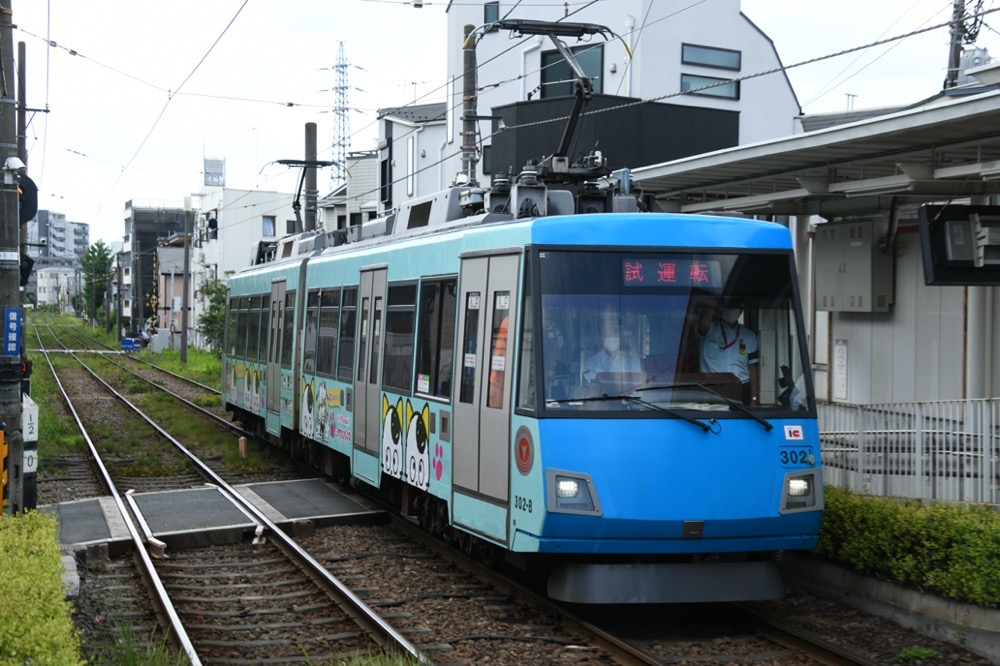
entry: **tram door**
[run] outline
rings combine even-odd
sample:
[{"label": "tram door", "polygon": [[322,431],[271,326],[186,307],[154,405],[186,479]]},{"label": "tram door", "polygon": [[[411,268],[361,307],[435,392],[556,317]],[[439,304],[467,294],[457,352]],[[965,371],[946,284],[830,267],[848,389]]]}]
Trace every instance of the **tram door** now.
[{"label": "tram door", "polygon": [[460,277],[461,293],[459,321],[460,348],[456,358],[461,368],[454,405],[454,424],[453,483],[456,488],[507,504],[509,486],[510,416],[517,285],[519,255],[463,258]]},{"label": "tram door", "polygon": [[[386,290],[386,268],[361,272],[358,314],[358,328],[355,363],[354,394],[355,409],[354,446],[378,458],[380,447],[381,410],[379,405],[380,391],[382,337],[384,326],[384,305]],[[370,481],[377,482],[377,477]]]},{"label": "tram door", "polygon": [[282,347],[285,315],[285,290],[286,284],[284,280],[272,282],[270,299],[267,365],[266,371],[267,379],[266,390],[267,422],[268,430],[276,434],[281,428],[277,425],[279,417],[280,403],[280,364],[282,356]]}]

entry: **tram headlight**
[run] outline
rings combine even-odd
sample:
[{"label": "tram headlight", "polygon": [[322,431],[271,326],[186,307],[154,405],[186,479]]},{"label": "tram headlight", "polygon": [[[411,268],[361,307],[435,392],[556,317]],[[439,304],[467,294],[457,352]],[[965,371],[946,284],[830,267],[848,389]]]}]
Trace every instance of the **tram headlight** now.
[{"label": "tram headlight", "polygon": [[787,473],[784,478],[782,499],[780,510],[782,514],[821,509],[823,505],[821,478],[819,468],[806,469]]},{"label": "tram headlight", "polygon": [[573,498],[578,496],[580,491],[578,480],[564,477],[557,477],[556,488],[557,497],[562,498]]},{"label": "tram headlight", "polygon": [[547,505],[549,512],[570,513],[579,513],[591,515],[601,515],[601,508],[596,496],[592,480],[589,475],[550,469],[545,472],[548,490]]},{"label": "tram headlight", "polygon": [[794,478],[789,480],[788,485],[788,496],[799,497],[809,495],[811,491],[812,478]]}]

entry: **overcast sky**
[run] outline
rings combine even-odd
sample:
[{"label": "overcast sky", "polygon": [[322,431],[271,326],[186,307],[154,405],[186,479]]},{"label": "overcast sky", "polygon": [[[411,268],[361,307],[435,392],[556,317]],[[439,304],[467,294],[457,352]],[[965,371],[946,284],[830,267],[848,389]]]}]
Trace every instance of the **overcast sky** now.
[{"label": "overcast sky", "polygon": [[[390,106],[442,101],[445,70],[446,2],[426,2],[419,10],[405,0],[175,0],[166,3],[143,0],[13,0],[14,41],[26,43],[27,106],[50,111],[29,113],[28,172],[40,187],[39,207],[66,214],[70,220],[91,223],[91,240],[121,241],[125,201],[174,207],[182,205],[184,195],[201,190],[202,157],[226,158],[229,187],[294,192],[298,173],[272,162],[304,157],[304,123],[317,122],[320,159],[329,158],[334,132],[334,66],[342,41],[350,68],[352,150],[373,149],[377,131],[374,110]],[[742,11],[771,38],[786,67],[941,23],[951,18],[951,0],[742,0]],[[914,103],[941,90],[947,61],[948,29],[939,30],[790,70],[788,74],[805,113]],[[977,44],[999,52],[999,13],[987,16]],[[657,0],[650,12],[668,11],[703,0]],[[329,172],[320,172],[319,188],[323,194],[329,185]],[[987,10],[1000,0],[985,0]]]}]

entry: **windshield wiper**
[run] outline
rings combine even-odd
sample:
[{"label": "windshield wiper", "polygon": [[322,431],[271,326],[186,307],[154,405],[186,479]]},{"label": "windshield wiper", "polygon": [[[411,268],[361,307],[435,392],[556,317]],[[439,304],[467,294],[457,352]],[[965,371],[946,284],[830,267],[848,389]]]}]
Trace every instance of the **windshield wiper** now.
[{"label": "windshield wiper", "polygon": [[774,426],[765,419],[756,414],[750,410],[740,402],[732,399],[714,390],[703,384],[695,382],[687,382],[683,383],[668,385],[657,385],[638,387],[634,391],[660,390],[691,387],[696,387],[718,397],[727,403],[731,409],[740,411],[763,425],[766,431],[772,430]]},{"label": "windshield wiper", "polygon": [[675,417],[693,424],[699,427],[704,431],[712,430],[712,426],[703,422],[675,411],[644,400],[636,396],[628,395],[613,395],[605,394],[600,396],[547,400],[544,402],[560,404],[565,403],[588,402],[598,402],[618,400],[622,400],[632,402],[653,410],[663,412]]},{"label": "windshield wiper", "polygon": [[723,395],[717,391],[697,382],[689,382],[682,384],[674,384],[671,386],[645,386],[635,389],[637,391],[650,391],[656,389],[681,388],[689,386],[694,386],[723,399],[730,409],[734,409],[742,412],[764,427],[764,430],[769,432],[774,429],[774,424],[764,418],[753,413],[741,402]]}]

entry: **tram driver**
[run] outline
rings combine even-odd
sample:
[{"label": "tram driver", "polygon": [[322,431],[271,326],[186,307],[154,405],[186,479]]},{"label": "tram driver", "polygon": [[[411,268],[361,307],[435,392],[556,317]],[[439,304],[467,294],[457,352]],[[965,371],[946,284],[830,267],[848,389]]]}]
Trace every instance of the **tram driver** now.
[{"label": "tram driver", "polygon": [[623,350],[621,344],[621,327],[616,316],[610,315],[601,315],[600,333],[602,348],[585,360],[583,374],[584,380],[590,383],[596,383],[599,374],[606,373],[614,373],[620,375],[630,373],[642,373],[642,368],[638,358],[627,350]]},{"label": "tram driver", "polygon": [[754,406],[759,405],[759,355],[757,334],[739,322],[743,311],[743,302],[739,299],[732,298],[722,300],[715,306],[704,307],[700,314],[697,331],[701,342],[700,371],[704,373],[729,373],[735,376],[741,384],[743,404]]}]

